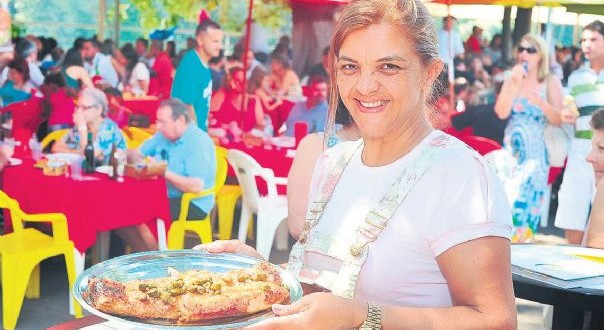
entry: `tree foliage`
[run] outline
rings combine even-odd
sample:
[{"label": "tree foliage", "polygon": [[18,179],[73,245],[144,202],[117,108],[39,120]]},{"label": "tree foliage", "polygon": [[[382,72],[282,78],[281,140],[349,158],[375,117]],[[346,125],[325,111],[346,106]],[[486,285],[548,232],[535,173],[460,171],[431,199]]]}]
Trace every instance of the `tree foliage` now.
[{"label": "tree foliage", "polygon": [[[129,2],[138,10],[140,17],[141,25],[147,29],[166,28],[183,23],[193,24],[197,22],[199,13],[202,8],[208,10],[211,14],[212,18],[220,23],[226,30],[238,32],[243,30],[248,9],[248,0],[232,0],[228,1],[222,0],[130,0]],[[282,0],[254,0],[254,19],[262,25],[269,28],[281,28],[285,23],[284,17],[290,17],[290,10],[287,4]]]}]

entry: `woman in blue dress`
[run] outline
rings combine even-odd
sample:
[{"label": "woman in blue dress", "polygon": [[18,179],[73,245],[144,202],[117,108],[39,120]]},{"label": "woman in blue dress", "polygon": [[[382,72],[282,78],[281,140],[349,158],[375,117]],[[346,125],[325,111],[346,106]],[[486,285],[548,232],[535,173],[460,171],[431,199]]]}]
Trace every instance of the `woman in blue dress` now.
[{"label": "woman in blue dress", "polygon": [[22,59],[15,59],[8,63],[8,79],[4,85],[0,89],[0,97],[2,100],[2,106],[6,106],[10,104],[27,100],[31,98],[34,88],[29,81],[30,78],[28,65],[26,61]]},{"label": "woman in blue dress", "polygon": [[512,68],[511,73],[504,82],[502,89],[495,106],[495,111],[500,119],[509,118],[504,137],[504,148],[514,156],[516,162],[505,178],[505,184],[512,208],[514,228],[513,241],[520,242],[530,241],[537,229],[541,218],[544,195],[547,185],[549,167],[544,139],[544,131],[547,124],[559,125],[561,121],[559,112],[562,107],[562,86],[560,80],[550,73],[547,51],[544,40],[538,36],[527,33],[520,41],[516,49],[517,64]]}]

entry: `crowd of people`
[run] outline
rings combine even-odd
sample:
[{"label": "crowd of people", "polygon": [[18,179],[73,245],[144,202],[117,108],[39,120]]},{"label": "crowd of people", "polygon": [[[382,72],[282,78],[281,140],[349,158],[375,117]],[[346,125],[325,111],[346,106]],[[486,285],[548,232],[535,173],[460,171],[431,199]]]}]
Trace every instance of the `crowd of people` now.
[{"label": "crowd of people", "polygon": [[[539,228],[554,150],[547,142],[546,130],[573,124],[555,224],[566,230],[569,243],[602,247],[604,214],[597,202],[604,198],[602,178],[604,164],[604,23],[596,21],[583,28],[580,51],[550,51],[540,35],[524,34],[514,47],[514,63],[506,63],[500,34],[485,42],[477,25],[465,43],[455,29],[455,18],[447,15],[439,32],[421,0],[354,0],[342,12],[321,61],[302,79],[292,68],[289,38],[283,37],[272,52],[244,50],[241,42],[227,58],[222,51],[224,34],[219,24],[206,17],[200,22],[187,48],[177,56],[173,43],[165,52],[161,41],[140,39],[116,49],[111,40],[78,39],[64,55],[56,48],[39,52],[41,39],[27,38],[17,41],[14,54],[2,57],[4,83],[0,91],[4,106],[33,97],[44,97],[50,108],[47,131],[69,128],[71,132],[52,146],[53,151],[82,153],[89,139],[93,139],[99,163],[106,164],[113,149],[126,149],[119,123],[120,101],[126,94],[136,97],[152,95],[164,100],[157,110],[156,133],[135,150],[126,151],[133,163],[149,157],[167,162],[165,176],[173,219],[180,213],[180,196],[186,192],[198,192],[215,184],[216,150],[210,134],[218,129],[250,133],[295,135],[296,123],[304,122],[309,135],[300,142],[288,182],[289,231],[296,240],[286,267],[304,284],[305,297],[292,305],[272,307],[278,316],[250,328],[302,328],[325,329],[419,327],[429,324],[436,328],[516,328],[516,317],[510,267],[510,241],[529,242]],[[506,166],[493,168],[482,157],[452,136],[466,127],[500,143],[507,158]],[[157,243],[144,225],[121,229],[119,233],[135,250],[156,249]],[[221,241],[199,246],[211,252],[234,252],[260,257],[254,249],[238,241]],[[214,197],[195,198],[188,210],[191,218],[202,219],[213,210]],[[454,77],[455,100],[445,94],[450,77]],[[0,151],[0,165],[7,159]],[[565,92],[573,98],[565,103]]]}]

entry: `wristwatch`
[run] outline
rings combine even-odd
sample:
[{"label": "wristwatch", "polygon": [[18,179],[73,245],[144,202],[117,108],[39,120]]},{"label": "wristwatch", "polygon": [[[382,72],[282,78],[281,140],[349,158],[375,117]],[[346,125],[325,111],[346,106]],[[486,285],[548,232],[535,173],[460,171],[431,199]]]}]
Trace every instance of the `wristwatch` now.
[{"label": "wristwatch", "polygon": [[381,306],[370,303],[368,303],[368,314],[366,319],[358,329],[361,330],[382,330],[382,310]]}]

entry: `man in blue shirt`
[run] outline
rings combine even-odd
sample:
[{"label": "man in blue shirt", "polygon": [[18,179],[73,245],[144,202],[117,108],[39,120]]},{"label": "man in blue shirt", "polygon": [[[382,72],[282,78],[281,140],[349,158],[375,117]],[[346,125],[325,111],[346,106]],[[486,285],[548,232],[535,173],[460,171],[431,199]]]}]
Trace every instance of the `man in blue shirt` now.
[{"label": "man in blue shirt", "polygon": [[222,47],[223,33],[219,25],[211,20],[207,19],[198,25],[195,37],[197,44],[196,48],[187,51],[182,58],[178,66],[174,79],[172,87],[172,97],[179,99],[189,106],[191,117],[197,124],[200,129],[207,131],[207,123],[210,101],[212,90],[212,81],[211,70],[208,65],[210,58],[218,56]]},{"label": "man in blue shirt", "polygon": [[[148,156],[167,161],[167,169],[164,175],[166,179],[172,219],[177,219],[180,212],[180,203],[182,194],[186,192],[196,193],[214,186],[216,173],[216,157],[214,144],[208,134],[192,124],[187,105],[177,99],[170,99],[163,102],[157,110],[157,133],[139,148],[139,156]],[[186,219],[203,220],[214,206],[214,195],[193,199]]]},{"label": "man in blue shirt", "polygon": [[315,76],[310,78],[312,81],[309,87],[308,100],[306,101],[297,102],[291,110],[286,121],[286,130],[283,135],[293,137],[295,134],[295,122],[303,122],[307,123],[307,133],[323,132],[327,116],[328,105],[326,100],[328,91],[328,87],[324,78],[320,76]]}]

